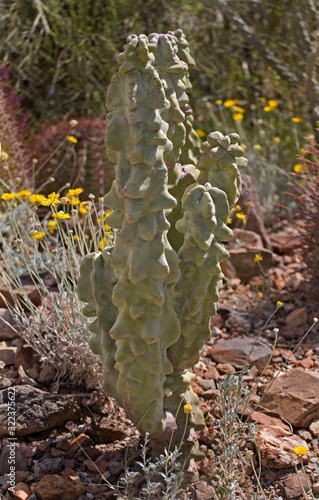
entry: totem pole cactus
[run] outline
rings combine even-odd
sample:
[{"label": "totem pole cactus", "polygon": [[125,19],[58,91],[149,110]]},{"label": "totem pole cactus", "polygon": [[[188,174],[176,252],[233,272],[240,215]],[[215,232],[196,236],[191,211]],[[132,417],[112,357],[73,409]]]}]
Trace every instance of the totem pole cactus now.
[{"label": "totem pole cactus", "polygon": [[[231,239],[232,231],[227,226],[227,221],[240,194],[241,184],[239,169],[247,164],[243,150],[238,144],[239,136],[235,133],[224,136],[218,132],[211,133],[201,148],[202,157],[195,167],[195,155],[189,153],[191,143],[196,148],[188,99],[185,90],[189,89],[187,64],[192,61],[187,42],[180,30],[165,35],[131,35],[118,59],[120,67],[112,80],[107,93],[107,106],[110,111],[107,117],[106,145],[109,158],[116,163],[116,181],[104,198],[105,204],[114,210],[108,218],[108,225],[117,230],[115,246],[87,256],[83,259],[78,286],[79,298],[86,303],[83,314],[97,319],[90,325],[94,336],[90,342],[91,350],[101,356],[104,373],[104,387],[119,403],[143,433],[149,432],[154,442],[167,443],[173,429],[180,435],[184,427],[199,429],[205,425],[198,405],[198,398],[190,386],[194,376],[188,369],[197,363],[203,345],[210,337],[209,320],[215,313],[222,277],[220,262],[229,256],[220,242]],[[183,166],[177,163],[185,143],[188,164]],[[187,403],[192,405],[192,412],[187,418],[180,407]]]}]

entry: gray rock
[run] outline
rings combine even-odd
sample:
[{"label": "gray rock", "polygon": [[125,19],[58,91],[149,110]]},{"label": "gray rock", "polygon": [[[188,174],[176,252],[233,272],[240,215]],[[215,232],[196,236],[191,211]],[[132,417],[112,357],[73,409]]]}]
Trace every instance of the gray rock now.
[{"label": "gray rock", "polygon": [[38,481],[48,474],[53,474],[61,472],[64,468],[64,458],[60,457],[53,458],[49,457],[44,459],[40,461],[34,460],[34,481]]},{"label": "gray rock", "polygon": [[[40,389],[28,385],[24,386],[15,386],[14,402],[15,418],[15,437],[21,437],[64,425],[67,421],[76,419],[80,414],[80,406],[75,396],[71,395],[54,395],[40,390]],[[8,398],[8,393],[9,389],[0,390],[0,438],[8,435],[7,423],[8,415],[8,405],[9,397],[13,397],[11,391]]]},{"label": "gray rock", "polygon": [[15,354],[18,348],[4,345],[0,345],[0,361],[2,361],[6,366],[13,365],[15,361]]},{"label": "gray rock", "polygon": [[238,337],[222,341],[207,349],[207,355],[213,359],[217,363],[231,363],[235,368],[240,369],[246,366],[252,366],[254,365],[258,368],[263,368],[266,364],[270,356],[272,351],[268,344],[262,341],[246,337]]}]

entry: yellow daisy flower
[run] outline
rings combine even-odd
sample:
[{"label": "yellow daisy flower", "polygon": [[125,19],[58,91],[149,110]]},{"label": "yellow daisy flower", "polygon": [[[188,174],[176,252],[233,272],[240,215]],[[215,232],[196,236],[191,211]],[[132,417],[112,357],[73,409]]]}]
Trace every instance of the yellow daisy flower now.
[{"label": "yellow daisy flower", "polygon": [[260,253],[256,253],[258,254],[255,254],[254,261],[257,262],[262,261],[263,259],[262,255]]},{"label": "yellow daisy flower", "polygon": [[78,141],[74,136],[68,136],[68,139],[70,142],[75,144],[79,142]]},{"label": "yellow daisy flower", "polygon": [[59,220],[69,219],[70,218],[70,214],[62,212],[55,212],[52,214],[52,218],[53,217]]},{"label": "yellow daisy flower", "polygon": [[31,233],[31,237],[34,239],[38,240],[42,239],[45,235],[45,233],[43,232],[34,232],[36,233]]},{"label": "yellow daisy flower", "polygon": [[1,199],[6,200],[4,201],[9,201],[13,199],[16,195],[17,194],[13,192],[11,193],[3,193],[1,197]]}]

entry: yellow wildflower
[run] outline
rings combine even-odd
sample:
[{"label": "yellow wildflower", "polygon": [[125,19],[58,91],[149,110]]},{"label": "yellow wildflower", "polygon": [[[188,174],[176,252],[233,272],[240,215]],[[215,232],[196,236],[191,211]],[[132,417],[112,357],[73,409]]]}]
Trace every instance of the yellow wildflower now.
[{"label": "yellow wildflower", "polygon": [[52,192],[54,193],[50,193],[46,199],[41,202],[42,205],[47,206],[54,206],[59,203],[60,194],[58,193]]},{"label": "yellow wildflower", "polygon": [[71,204],[74,205],[80,204],[80,199],[77,197],[72,197],[71,200]]},{"label": "yellow wildflower", "polygon": [[17,193],[16,196],[20,199],[26,199],[30,197],[31,196],[31,192],[27,189],[25,190],[23,190]]},{"label": "yellow wildflower", "polygon": [[242,144],[240,145],[243,150],[246,151],[247,149],[247,145],[246,144]]},{"label": "yellow wildflower", "polygon": [[2,217],[2,213],[0,213],[0,220]]},{"label": "yellow wildflower", "polygon": [[306,149],[302,147],[301,147],[299,151],[302,152],[306,152]]},{"label": "yellow wildflower", "polygon": [[1,197],[1,199],[6,200],[4,201],[9,201],[13,199],[16,195],[17,194],[13,192],[11,193],[3,193]]},{"label": "yellow wildflower", "polygon": [[262,150],[261,149],[261,145],[260,144],[256,144],[252,146],[253,150],[258,151]]},{"label": "yellow wildflower", "polygon": [[301,117],[292,117],[291,120],[292,122],[297,123],[301,123],[303,122],[303,118]]},{"label": "yellow wildflower", "polygon": [[261,101],[264,102],[266,102],[266,98],[265,97],[261,97]]},{"label": "yellow wildflower", "polygon": [[274,137],[274,141],[277,145],[278,144],[281,142],[281,139],[278,137]]},{"label": "yellow wildflower", "polygon": [[242,121],[244,117],[243,113],[241,113],[237,112],[239,113],[234,113],[233,115],[233,119],[236,121]]},{"label": "yellow wildflower", "polygon": [[38,203],[42,205],[43,203],[46,199],[44,195],[40,194],[34,194],[30,196],[29,201],[34,204],[34,203]]},{"label": "yellow wildflower", "polygon": [[263,293],[260,291],[258,291],[257,294],[258,297],[263,297]]},{"label": "yellow wildflower", "polygon": [[241,211],[241,207],[238,203],[236,206],[235,204],[234,210],[237,211]]},{"label": "yellow wildflower", "polygon": [[239,212],[234,215],[239,219],[244,221],[245,223],[247,220],[247,215],[241,212]]},{"label": "yellow wildflower", "polygon": [[79,142],[78,141],[74,136],[68,136],[68,139],[70,142],[75,144]]},{"label": "yellow wildflower", "polygon": [[201,129],[197,129],[195,130],[198,136],[201,137],[206,137],[206,133]]},{"label": "yellow wildflower", "polygon": [[234,106],[238,103],[238,100],[234,99],[236,100],[227,100],[222,104],[227,108]]},{"label": "yellow wildflower", "polygon": [[1,151],[1,155],[0,155],[3,160],[7,161],[9,157],[9,154],[4,151]]},{"label": "yellow wildflower", "polygon": [[77,196],[83,192],[83,189],[81,188],[77,188],[75,189],[69,189],[67,195],[69,197],[73,196]]},{"label": "yellow wildflower", "polygon": [[274,110],[274,109],[275,108],[269,105],[268,105],[263,108],[265,110],[263,111],[270,112]]},{"label": "yellow wildflower", "polygon": [[222,100],[221,99],[217,99],[216,101],[215,99],[215,104],[218,105],[222,104]]},{"label": "yellow wildflower", "polygon": [[235,110],[240,113],[245,113],[245,109],[239,106],[235,106]]},{"label": "yellow wildflower", "polygon": [[73,239],[74,241],[78,240],[78,236],[77,235],[73,235]]},{"label": "yellow wildflower", "polygon": [[232,222],[232,218],[228,218],[227,223],[227,224],[231,224]]},{"label": "yellow wildflower", "polygon": [[84,206],[82,202],[80,202],[79,211],[81,214],[86,214],[88,211]]},{"label": "yellow wildflower", "polygon": [[193,409],[191,404],[185,404],[184,407],[184,412],[187,414],[191,412],[192,410]]},{"label": "yellow wildflower", "polygon": [[260,253],[256,253],[254,259],[255,262],[258,262],[263,260],[263,258],[261,254]]},{"label": "yellow wildflower", "polygon": [[37,158],[33,158],[32,161],[32,162],[36,164],[38,161],[38,159]]},{"label": "yellow wildflower", "polygon": [[55,220],[49,220],[47,224],[48,229],[51,234],[58,228],[57,223]]},{"label": "yellow wildflower", "polygon": [[279,308],[283,306],[283,302],[279,301],[277,301],[276,306]]},{"label": "yellow wildflower", "polygon": [[35,239],[39,240],[43,238],[45,234],[44,232],[34,232],[36,233],[31,233],[31,237],[34,239]]},{"label": "yellow wildflower", "polygon": [[268,101],[269,107],[270,105],[273,109],[274,108],[278,106],[278,101],[273,99],[274,100],[270,100]]},{"label": "yellow wildflower", "polygon": [[60,212],[55,212],[52,214],[52,218],[53,217],[59,220],[62,220],[70,218],[70,215],[68,213]]},{"label": "yellow wildflower", "polygon": [[99,249],[101,250],[105,248],[107,243],[107,241],[105,237],[103,237],[103,238],[99,243]]},{"label": "yellow wildflower", "polygon": [[251,209],[254,205],[254,204],[250,199],[248,202],[248,205]]},{"label": "yellow wildflower", "polygon": [[293,452],[300,457],[309,453],[309,451],[307,447],[303,446],[296,446],[298,447],[294,447]]}]

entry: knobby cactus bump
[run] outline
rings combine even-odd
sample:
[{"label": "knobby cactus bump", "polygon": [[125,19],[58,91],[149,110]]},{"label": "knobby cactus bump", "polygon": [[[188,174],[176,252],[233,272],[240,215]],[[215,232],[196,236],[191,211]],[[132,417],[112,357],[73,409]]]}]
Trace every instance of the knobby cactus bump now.
[{"label": "knobby cactus bump", "polygon": [[[154,441],[165,443],[174,429],[180,436],[184,425],[198,430],[204,426],[203,416],[198,406],[198,399],[191,386],[194,376],[189,370],[198,361],[203,346],[210,336],[209,321],[216,311],[216,304],[223,277],[219,263],[229,256],[221,243],[230,240],[233,231],[226,224],[241,191],[240,168],[246,165],[243,149],[238,145],[239,135],[234,133],[224,136],[219,132],[210,133],[199,151],[198,139],[192,125],[193,118],[186,91],[190,88],[188,67],[194,63],[182,30],[167,34],[129,35],[123,52],[118,56],[119,70],[113,77],[107,93],[108,108],[106,138],[107,153],[115,165],[116,180],[103,200],[112,210],[107,224],[117,231],[114,248],[106,248],[100,252],[87,255],[82,262],[78,288],[79,299],[87,303],[83,311],[85,315],[97,318],[91,325],[92,337],[90,347],[102,360],[105,390],[115,398],[143,433],[149,433]],[[183,404],[190,404],[193,410],[187,417],[181,409]],[[183,166],[177,163],[181,158],[187,162]]]}]

